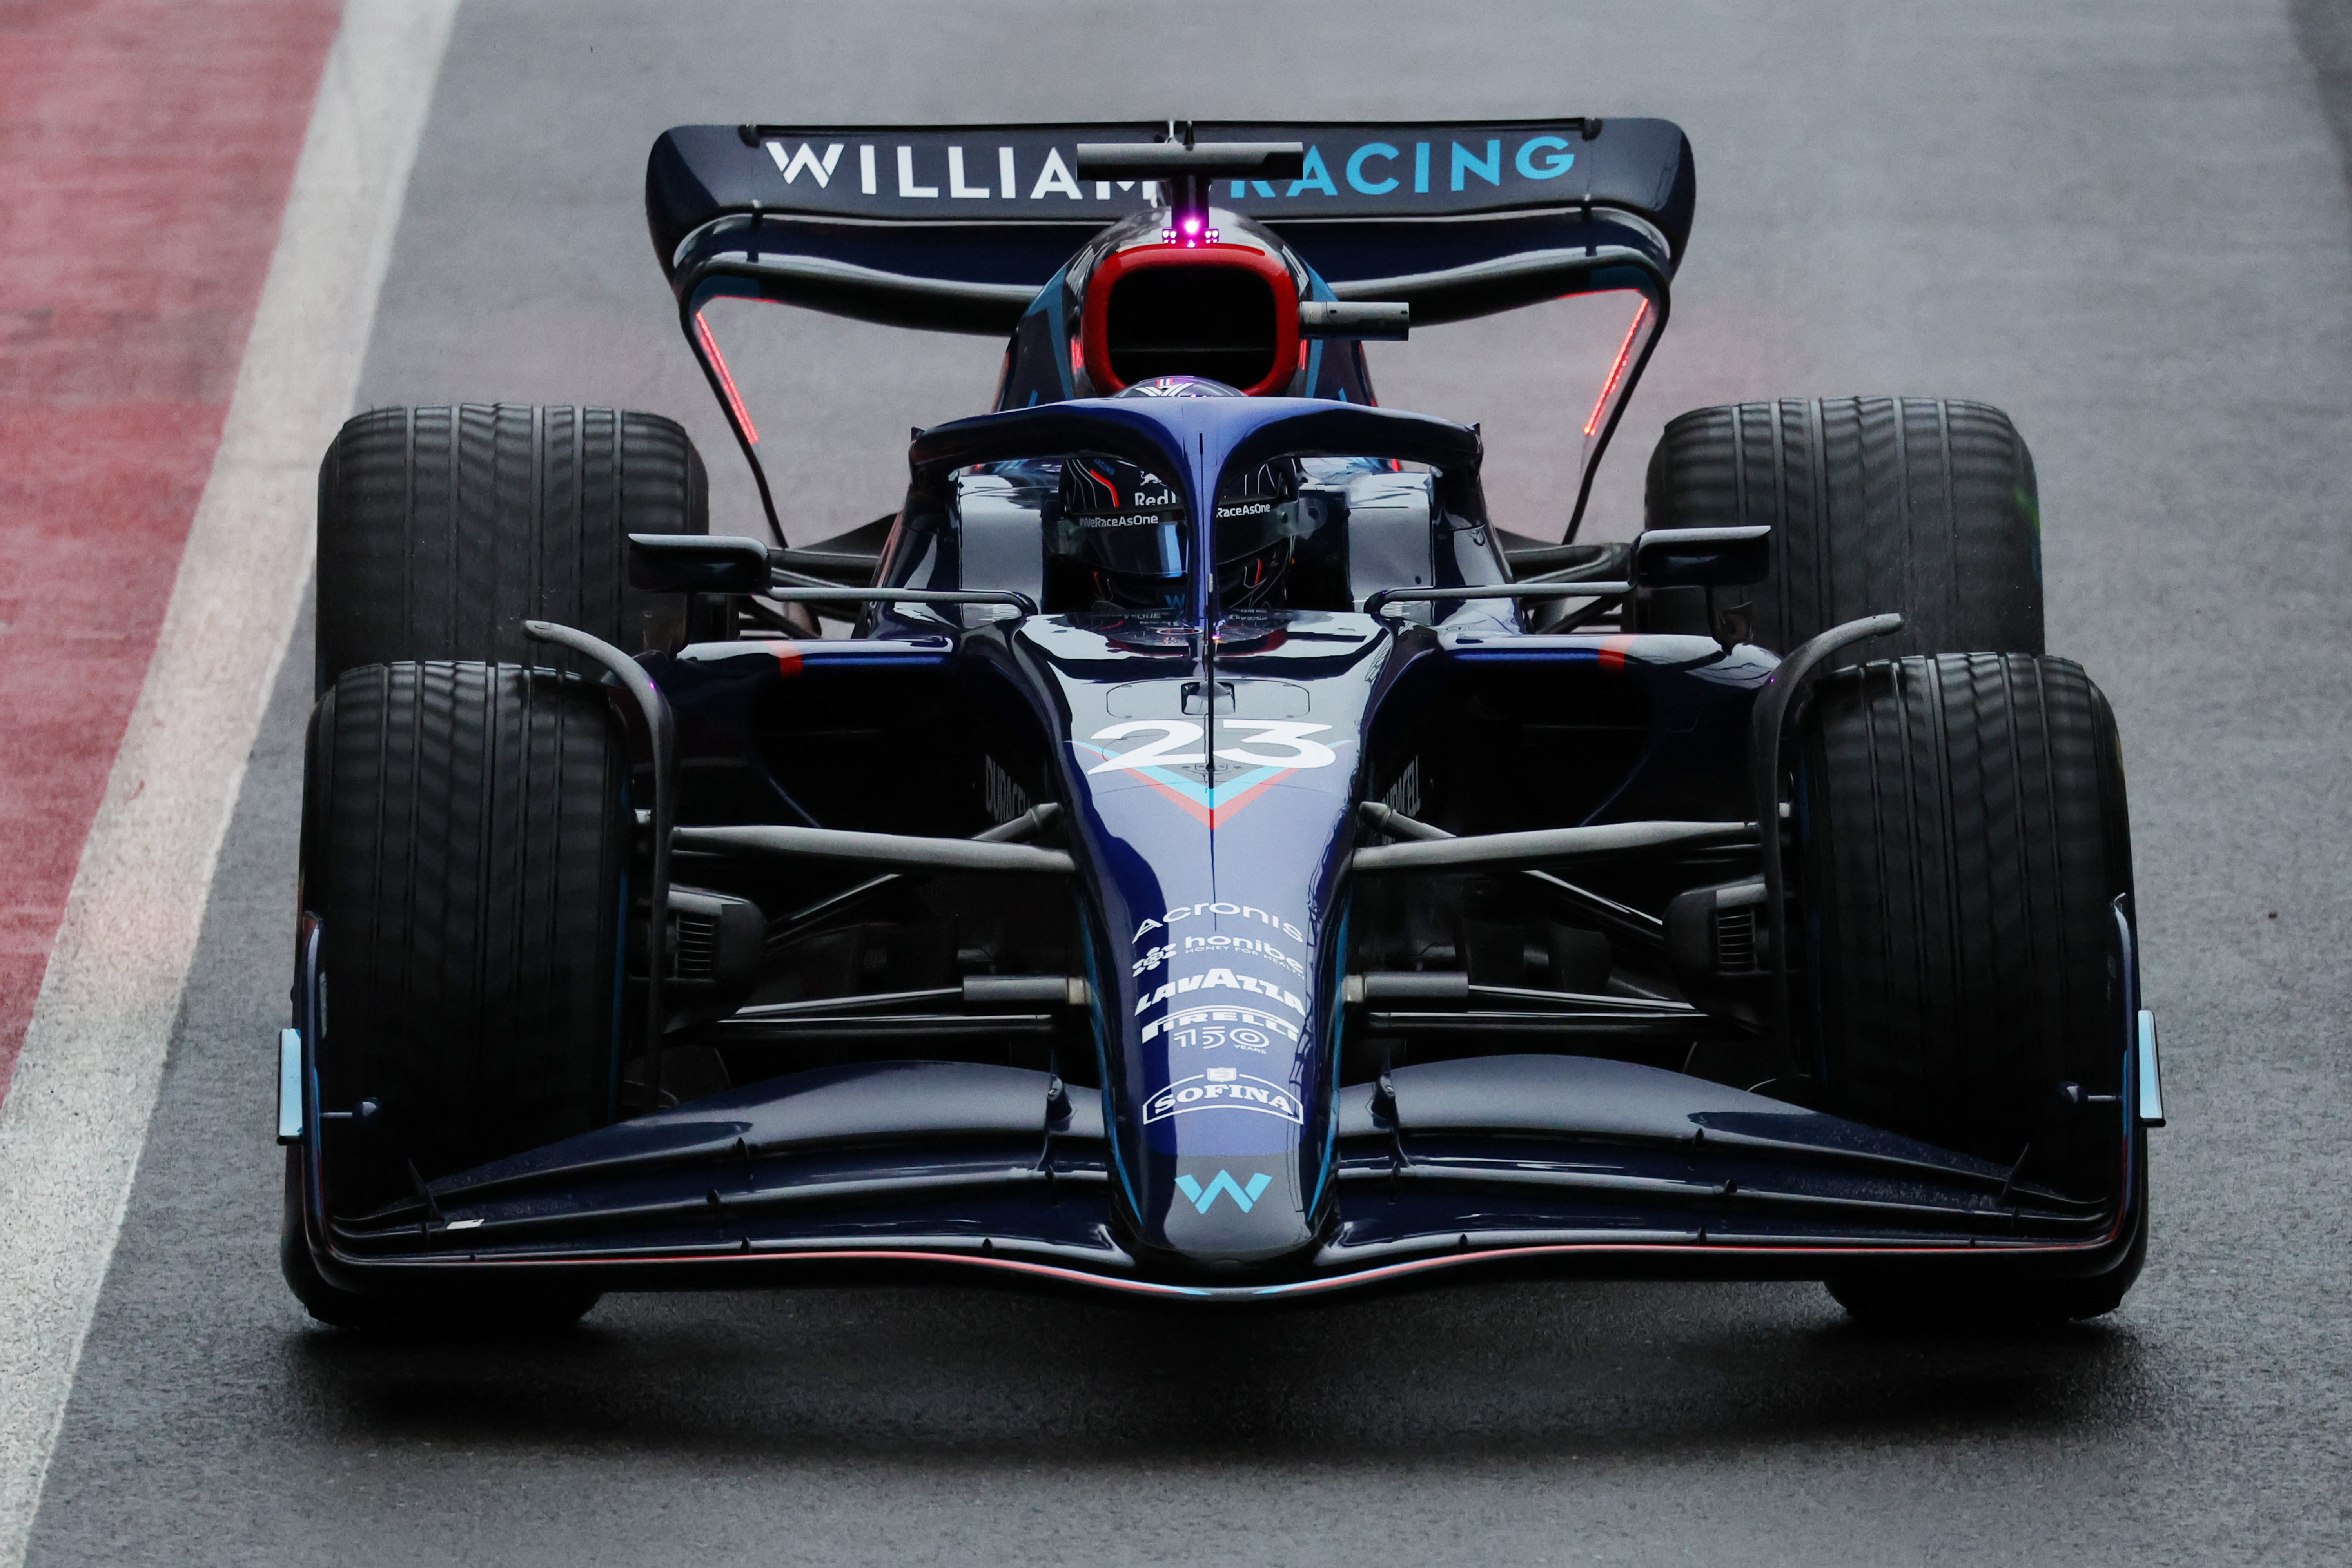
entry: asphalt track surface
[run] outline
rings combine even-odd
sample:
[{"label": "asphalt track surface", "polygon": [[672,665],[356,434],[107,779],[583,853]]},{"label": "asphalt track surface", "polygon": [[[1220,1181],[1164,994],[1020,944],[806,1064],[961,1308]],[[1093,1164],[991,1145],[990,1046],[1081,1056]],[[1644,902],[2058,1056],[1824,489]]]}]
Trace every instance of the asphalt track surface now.
[{"label": "asphalt track surface", "polygon": [[[364,398],[604,400],[689,415],[715,468],[730,457],[681,345],[635,211],[650,137],[676,121],[1643,112],[1680,120],[1699,151],[1702,204],[1671,330],[1629,421],[1620,478],[1672,412],[1740,396],[1900,391],[1982,397],[2011,409],[2040,460],[2053,649],[2081,658],[2116,701],[2131,764],[2148,997],[2165,1021],[2170,1129],[2156,1137],[2153,1260],[2124,1310],[2100,1324],[2025,1340],[1867,1334],[1809,1286],[1500,1285],[1236,1321],[947,1290],[612,1298],[573,1339],[545,1348],[381,1345],[310,1328],[274,1277],[277,1152],[267,1141],[270,1039],[283,1015],[305,657],[289,658],[230,832],[145,1157],[36,1523],[31,1563],[2174,1562],[2340,1563],[2352,1556],[2352,1179],[2347,1050],[2347,604],[2352,604],[2352,226],[2326,88],[2352,62],[2329,14],[2266,5],[1612,6],[831,6],[471,3],[458,18],[375,330]],[[855,522],[857,480],[808,500]]]}]

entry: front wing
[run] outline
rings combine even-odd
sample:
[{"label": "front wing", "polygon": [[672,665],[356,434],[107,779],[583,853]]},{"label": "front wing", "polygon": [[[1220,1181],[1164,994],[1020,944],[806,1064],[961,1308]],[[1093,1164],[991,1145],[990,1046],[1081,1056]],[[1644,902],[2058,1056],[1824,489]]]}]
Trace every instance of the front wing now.
[{"label": "front wing", "polygon": [[[2041,1276],[2102,1274],[2123,1259],[2145,1204],[2143,1068],[2150,1031],[2126,1030],[2119,1201],[2087,1203],[2035,1187],[1998,1165],[1696,1078],[1612,1059],[1551,1056],[1483,1057],[1393,1068],[1382,1084],[1343,1089],[1337,1109],[1334,1215],[1320,1247],[1277,1269],[1217,1278],[1171,1273],[1123,1247],[1112,1216],[1115,1172],[1100,1097],[1034,1070],[965,1063],[887,1062],[804,1071],[694,1101],[428,1184],[415,1198],[358,1221],[330,1219],[322,1186],[315,1082],[306,1049],[290,1064],[304,1236],[324,1278],[345,1289],[399,1294],[470,1277],[573,1276],[612,1289],[715,1288],[921,1276],[1208,1302],[1265,1302],[1486,1273],[1811,1279],[1887,1267]],[[1255,1199],[1238,1175],[1184,1196],[1203,1207]]]}]

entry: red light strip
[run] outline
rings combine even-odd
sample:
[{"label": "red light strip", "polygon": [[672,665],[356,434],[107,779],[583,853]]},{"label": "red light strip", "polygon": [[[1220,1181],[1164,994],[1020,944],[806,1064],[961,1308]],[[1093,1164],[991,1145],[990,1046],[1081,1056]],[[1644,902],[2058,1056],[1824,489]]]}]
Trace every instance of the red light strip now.
[{"label": "red light strip", "polygon": [[740,397],[730,369],[713,337],[701,312],[698,311],[695,318],[698,337],[718,374],[730,408],[750,444],[757,445],[759,436]]},{"label": "red light strip", "polygon": [[1640,302],[1600,395],[1583,429],[1582,435],[1588,438],[1593,436],[1611,397],[1616,389],[1623,374],[1639,328],[1646,315],[1648,300],[1644,298]]}]

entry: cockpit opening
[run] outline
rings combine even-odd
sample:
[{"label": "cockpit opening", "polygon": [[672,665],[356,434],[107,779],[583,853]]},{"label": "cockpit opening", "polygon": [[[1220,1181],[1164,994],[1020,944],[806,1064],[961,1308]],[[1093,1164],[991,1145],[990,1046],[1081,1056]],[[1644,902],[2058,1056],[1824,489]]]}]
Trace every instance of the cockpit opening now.
[{"label": "cockpit opening", "polygon": [[[1107,309],[1106,342],[1111,373],[1123,386],[1171,374],[1200,375],[1241,387],[1252,387],[1272,376],[1279,335],[1276,320],[1279,305],[1266,279],[1255,270],[1224,266],[1184,265],[1130,271],[1113,282]],[[1296,312],[1296,296],[1285,302]]]},{"label": "cockpit opening", "polygon": [[[1096,452],[983,465],[955,476],[953,502],[967,586],[1010,572],[1035,588],[1047,613],[1181,614],[1189,606],[1200,532],[1186,516],[1178,489],[1133,462]],[[1382,458],[1304,456],[1276,458],[1228,477],[1213,502],[1206,545],[1223,609],[1349,611],[1375,588],[1427,580],[1433,518],[1444,517],[1433,472]],[[1023,569],[1020,557],[1043,549],[1039,565]]]}]

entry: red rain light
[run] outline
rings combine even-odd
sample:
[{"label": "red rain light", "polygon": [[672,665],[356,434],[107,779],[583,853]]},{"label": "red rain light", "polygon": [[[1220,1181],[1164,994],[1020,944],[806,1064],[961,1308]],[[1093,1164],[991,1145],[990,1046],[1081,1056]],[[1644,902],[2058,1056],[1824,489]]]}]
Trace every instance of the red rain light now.
[{"label": "red rain light", "polygon": [[1639,328],[1646,316],[1647,300],[1643,299],[1637,304],[1637,309],[1605,383],[1583,429],[1582,435],[1588,438],[1593,436],[1603,413],[1623,374]]},{"label": "red rain light", "polygon": [[701,312],[698,311],[695,318],[698,337],[719,375],[728,405],[749,443],[755,446],[759,440],[759,436],[740,397],[730,369]]}]

